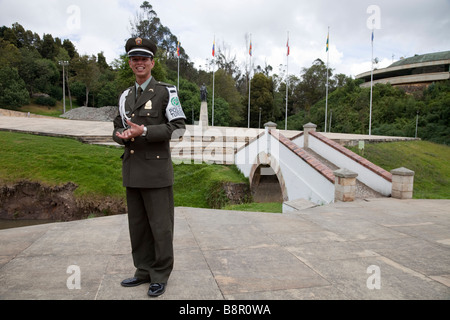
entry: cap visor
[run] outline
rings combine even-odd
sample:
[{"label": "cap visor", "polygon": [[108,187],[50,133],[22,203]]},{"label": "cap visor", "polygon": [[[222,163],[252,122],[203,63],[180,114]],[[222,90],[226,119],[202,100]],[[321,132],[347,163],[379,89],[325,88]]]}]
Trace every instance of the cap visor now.
[{"label": "cap visor", "polygon": [[127,55],[130,57],[148,57],[152,58],[153,56],[147,53],[143,53],[135,52]]},{"label": "cap visor", "polygon": [[153,53],[151,52],[152,51],[146,50],[133,49],[129,51],[128,54],[129,57],[137,56],[146,57],[153,57]]}]

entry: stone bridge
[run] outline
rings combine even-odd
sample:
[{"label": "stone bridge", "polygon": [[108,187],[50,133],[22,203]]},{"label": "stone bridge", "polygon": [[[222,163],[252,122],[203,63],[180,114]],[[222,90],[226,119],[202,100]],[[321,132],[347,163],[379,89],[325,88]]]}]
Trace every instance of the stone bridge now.
[{"label": "stone bridge", "polygon": [[283,211],[295,210],[299,203],[304,206],[305,201],[317,205],[327,204],[338,200],[343,201],[352,201],[356,198],[372,197],[389,197],[408,198],[412,197],[412,187],[413,171],[402,168],[389,172],[358,155],[334,141],[315,131],[316,126],[312,124],[305,125],[303,132],[289,139],[276,130],[276,125],[272,123],[267,123],[263,132],[236,151],[234,162],[239,169],[249,180],[254,199],[258,202],[283,202]]}]

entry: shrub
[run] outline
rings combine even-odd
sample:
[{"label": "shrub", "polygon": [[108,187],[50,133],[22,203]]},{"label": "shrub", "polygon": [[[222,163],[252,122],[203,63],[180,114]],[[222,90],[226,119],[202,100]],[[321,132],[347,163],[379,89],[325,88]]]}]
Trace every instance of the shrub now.
[{"label": "shrub", "polygon": [[55,99],[51,97],[39,96],[35,101],[35,103],[41,105],[46,106],[50,106],[52,107],[56,105],[56,99]]}]

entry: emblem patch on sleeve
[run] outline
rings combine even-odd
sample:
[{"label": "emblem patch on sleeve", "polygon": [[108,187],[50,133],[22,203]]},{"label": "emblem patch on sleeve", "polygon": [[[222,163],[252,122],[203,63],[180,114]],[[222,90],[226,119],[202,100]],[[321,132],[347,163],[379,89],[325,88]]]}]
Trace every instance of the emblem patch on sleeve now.
[{"label": "emblem patch on sleeve", "polygon": [[166,109],[166,116],[169,121],[169,122],[174,120],[181,119],[186,119],[186,117],[183,110],[178,97],[176,88],[174,87],[170,87],[172,88],[167,88],[169,92],[169,102]]}]

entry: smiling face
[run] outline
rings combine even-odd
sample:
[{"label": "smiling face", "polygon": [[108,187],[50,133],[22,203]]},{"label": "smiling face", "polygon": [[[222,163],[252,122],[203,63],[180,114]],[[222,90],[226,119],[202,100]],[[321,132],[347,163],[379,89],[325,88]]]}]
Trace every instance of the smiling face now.
[{"label": "smiling face", "polygon": [[155,63],[153,59],[147,57],[143,57],[135,56],[136,57],[131,57],[129,61],[129,64],[134,73],[136,77],[136,81],[139,85],[140,84],[144,83],[147,79],[149,79],[151,75],[151,71],[153,68]]}]

